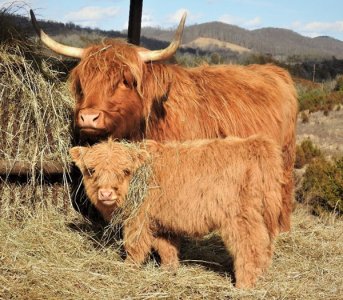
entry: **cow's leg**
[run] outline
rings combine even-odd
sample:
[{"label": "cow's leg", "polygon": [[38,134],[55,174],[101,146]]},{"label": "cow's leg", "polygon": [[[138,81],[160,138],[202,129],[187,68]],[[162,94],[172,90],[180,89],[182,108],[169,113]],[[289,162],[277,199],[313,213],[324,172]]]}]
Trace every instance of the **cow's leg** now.
[{"label": "cow's leg", "polygon": [[166,237],[159,236],[154,239],[153,243],[153,247],[158,253],[161,259],[161,266],[164,267],[174,270],[179,266],[179,261],[178,257],[179,249],[179,239],[177,238],[170,237],[166,238]]},{"label": "cow's leg", "polygon": [[133,263],[138,265],[143,263],[147,256],[150,252],[152,248],[152,244],[154,238],[149,227],[149,224],[147,224],[146,220],[142,220],[139,218],[135,218],[126,225],[124,229],[124,244],[125,250],[127,254],[126,263]]},{"label": "cow's leg", "polygon": [[253,287],[259,275],[262,274],[265,269],[267,269],[271,261],[272,251],[272,242],[270,238],[262,216],[255,210],[252,207],[251,210],[247,209],[246,212],[236,216],[233,220],[229,220],[220,231],[221,236],[226,246],[230,251],[234,259],[234,263],[236,282],[236,287],[241,288],[246,288]]},{"label": "cow's leg", "polygon": [[279,221],[280,227],[281,232],[286,232],[290,230],[291,226],[291,214],[293,209],[294,187],[293,171],[295,159],[295,137],[292,142],[290,142],[285,146],[284,146],[282,155],[283,155],[284,168],[283,179],[284,183],[282,187],[282,209]]}]

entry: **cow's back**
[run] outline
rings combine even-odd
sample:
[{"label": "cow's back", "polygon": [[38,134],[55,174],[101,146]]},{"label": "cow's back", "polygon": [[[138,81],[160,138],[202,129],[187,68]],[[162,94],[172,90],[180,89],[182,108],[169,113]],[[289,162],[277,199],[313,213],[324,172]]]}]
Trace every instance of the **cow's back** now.
[{"label": "cow's back", "polygon": [[[173,79],[168,95],[168,99],[158,107],[159,111],[163,110],[164,114],[161,118],[151,117],[147,132],[147,138],[159,140],[183,140],[203,138],[225,137],[230,135],[244,137],[257,133],[263,133],[272,138],[282,145],[289,131],[294,131],[297,108],[296,92],[292,81],[287,71],[272,65],[254,65],[248,66],[225,65],[221,66],[206,66],[190,69],[186,69],[176,66],[160,69],[160,78],[169,78],[164,73],[172,73]],[[153,107],[152,116],[156,112]]]}]

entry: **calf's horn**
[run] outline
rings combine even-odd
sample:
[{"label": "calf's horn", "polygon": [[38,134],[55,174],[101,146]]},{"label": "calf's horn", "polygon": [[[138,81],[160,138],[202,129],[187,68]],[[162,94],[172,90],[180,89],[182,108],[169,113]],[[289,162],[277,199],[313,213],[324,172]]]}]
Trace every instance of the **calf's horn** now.
[{"label": "calf's horn", "polygon": [[49,48],[55,52],[66,56],[77,58],[82,58],[82,57],[84,53],[84,49],[82,48],[72,47],[61,44],[54,40],[50,37],[40,28],[38,24],[35,16],[32,10],[30,10],[31,20],[32,23],[35,30],[37,34],[40,38],[43,43]]},{"label": "calf's horn", "polygon": [[145,51],[143,50],[139,51],[139,54],[141,58],[144,62],[154,61],[165,60],[173,56],[177,50],[181,43],[181,40],[187,14],[185,12],[182,17],[176,32],[173,40],[167,48],[159,50],[149,51],[150,50]]}]

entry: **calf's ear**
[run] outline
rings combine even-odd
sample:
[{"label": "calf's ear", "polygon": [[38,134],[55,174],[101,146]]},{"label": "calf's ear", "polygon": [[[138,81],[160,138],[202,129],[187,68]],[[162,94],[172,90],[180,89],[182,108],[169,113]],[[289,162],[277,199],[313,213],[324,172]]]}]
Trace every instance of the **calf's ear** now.
[{"label": "calf's ear", "polygon": [[69,148],[69,153],[74,163],[80,168],[82,164],[82,157],[87,151],[87,147],[83,147],[77,146],[79,147],[74,147],[70,149]]},{"label": "calf's ear", "polygon": [[140,149],[135,149],[130,151],[133,162],[132,168],[131,171],[134,172],[144,164],[147,160],[149,156],[149,154],[147,151]]},{"label": "calf's ear", "polygon": [[145,150],[140,149],[140,150],[137,151],[136,156],[137,160],[136,161],[136,168],[138,168],[144,164],[148,159],[150,157],[148,152]]}]

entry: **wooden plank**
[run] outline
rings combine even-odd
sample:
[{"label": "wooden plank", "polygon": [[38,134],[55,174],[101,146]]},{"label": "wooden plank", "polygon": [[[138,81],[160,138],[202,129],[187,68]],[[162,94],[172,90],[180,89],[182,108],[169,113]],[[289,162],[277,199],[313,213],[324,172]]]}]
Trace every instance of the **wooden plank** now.
[{"label": "wooden plank", "polygon": [[130,0],[130,11],[129,15],[128,34],[128,42],[133,44],[138,45],[140,44],[141,24],[142,12],[143,0]]}]

